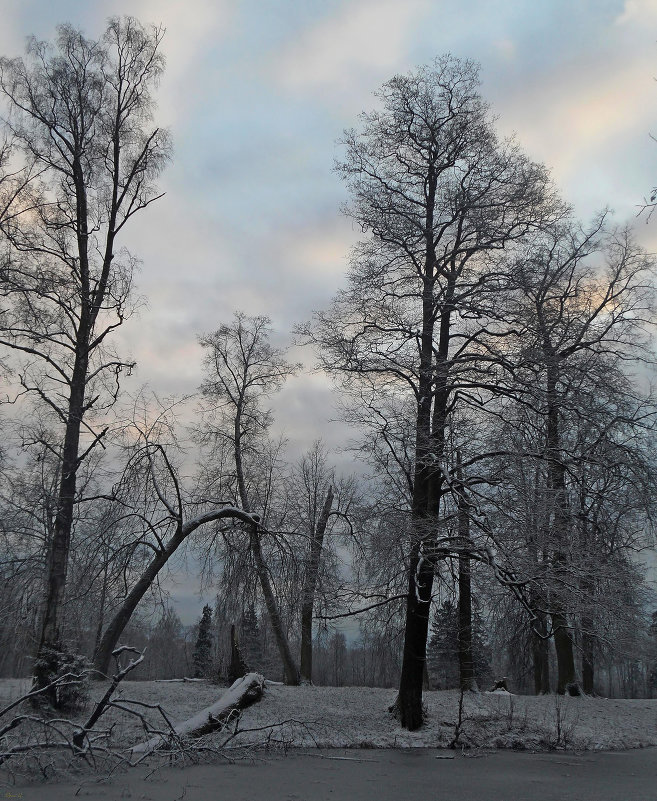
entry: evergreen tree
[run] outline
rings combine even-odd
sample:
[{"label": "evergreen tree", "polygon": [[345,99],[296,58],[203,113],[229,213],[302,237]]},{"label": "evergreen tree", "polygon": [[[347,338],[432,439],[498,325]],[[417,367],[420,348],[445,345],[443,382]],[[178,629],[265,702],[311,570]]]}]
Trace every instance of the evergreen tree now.
[{"label": "evergreen tree", "polygon": [[241,617],[240,626],[240,647],[245,662],[249,670],[263,671],[263,652],[261,632],[257,614],[255,609],[255,605],[252,602],[243,613]]},{"label": "evergreen tree", "polygon": [[211,630],[212,624],[212,610],[209,605],[205,605],[202,611],[202,615],[198,625],[198,633],[192,659],[194,667],[194,676],[197,678],[207,677],[211,668],[212,642]]},{"label": "evergreen tree", "polygon": [[[427,652],[428,671],[436,689],[459,688],[459,652],[458,631],[459,621],[457,604],[448,600],[435,610]],[[490,649],[485,638],[483,621],[480,614],[473,611],[472,620],[472,646],[474,670],[476,678],[480,684],[491,673],[491,662]]]}]

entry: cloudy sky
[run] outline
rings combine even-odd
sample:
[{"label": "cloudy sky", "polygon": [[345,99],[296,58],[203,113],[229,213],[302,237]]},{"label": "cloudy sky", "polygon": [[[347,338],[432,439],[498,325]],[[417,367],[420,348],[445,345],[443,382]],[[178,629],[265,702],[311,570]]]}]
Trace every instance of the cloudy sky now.
[{"label": "cloudy sky", "polygon": [[[167,28],[163,46],[168,66],[160,88],[158,121],[171,128],[176,154],[161,182],[167,196],[136,219],[124,241],[143,262],[138,288],[149,304],[122,334],[140,365],[131,389],[146,381],[159,393],[189,393],[199,385],[201,354],[195,335],[214,329],[237,309],[271,316],[280,343],[288,340],[292,326],[326,305],[344,277],[348,250],[358,234],[338,210],[346,194],[332,167],[342,129],[354,125],[359,112],[373,107],[372,93],[387,79],[447,52],[481,62],[484,95],[499,118],[499,128],[505,134],[514,132],[529,156],[548,165],[559,188],[584,219],[602,206],[611,206],[619,221],[634,221],[639,239],[649,250],[657,250],[657,216],[649,223],[635,215],[657,178],[657,111],[657,0],[179,0],[1,0],[0,54],[21,55],[27,34],[50,39],[58,22],[71,22],[91,37],[99,36],[108,16],[129,13]],[[304,374],[287,385],[279,405],[279,420],[295,449],[307,446],[318,433],[330,440],[331,393],[321,376]]]},{"label": "cloudy sky", "polygon": [[[130,12],[145,22],[162,24],[167,30],[163,46],[168,66],[159,93],[159,121],[171,128],[176,153],[161,182],[167,196],[135,220],[124,241],[143,261],[138,288],[149,304],[122,332],[140,366],[132,388],[146,380],[158,393],[191,392],[199,385],[201,353],[195,335],[213,329],[237,309],[270,316],[280,339],[285,342],[293,325],[327,304],[344,275],[348,250],[358,234],[338,210],[346,194],[331,166],[340,149],[335,144],[344,128],[355,124],[358,113],[373,106],[372,93],[390,77],[447,52],[481,62],[484,95],[499,118],[500,130],[515,134],[531,158],[547,163],[564,195],[585,218],[604,205],[612,206],[619,220],[635,219],[638,205],[657,179],[657,145],[649,137],[657,128],[657,0],[277,0],[12,0],[1,0],[0,53],[20,55],[28,34],[51,39],[58,22],[68,21],[97,37],[109,16]],[[284,392],[280,421],[292,441],[303,447],[331,417],[329,392],[319,375],[295,379]],[[641,242],[657,251],[657,218],[648,226],[643,217],[636,222]]]}]

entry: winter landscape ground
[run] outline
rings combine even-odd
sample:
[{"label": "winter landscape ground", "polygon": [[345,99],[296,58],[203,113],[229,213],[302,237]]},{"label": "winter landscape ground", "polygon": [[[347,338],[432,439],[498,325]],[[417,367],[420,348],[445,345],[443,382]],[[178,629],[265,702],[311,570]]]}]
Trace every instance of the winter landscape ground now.
[{"label": "winter landscape ground", "polygon": [[[559,696],[521,696],[501,691],[464,694],[459,723],[459,694],[457,690],[425,692],[426,724],[414,733],[400,727],[388,710],[396,695],[393,689],[349,687],[286,686],[267,681],[262,700],[244,710],[236,727],[206,736],[205,744],[216,754],[220,751],[233,760],[265,751],[286,752],[292,749],[451,749],[509,749],[519,751],[594,751],[643,748],[657,745],[657,699],[617,699]],[[174,726],[185,721],[217,701],[226,690],[206,682],[158,681],[149,682],[125,681],[116,697],[151,704],[161,704]],[[113,726],[111,743],[114,748],[128,748],[145,740],[141,719],[112,711],[98,728]],[[27,680],[13,679],[0,682],[0,703],[2,707],[28,690]],[[162,728],[162,719],[157,711],[141,709],[154,728]],[[91,685],[91,702],[105,692],[104,684]]]},{"label": "winter landscape ground", "polygon": [[[4,797],[58,801],[76,798],[99,799],[137,798],[164,801],[230,798],[234,801],[257,801],[261,798],[312,801],[336,798],[385,801],[408,798],[430,791],[432,799],[546,801],[571,798],[581,800],[650,799],[651,785],[657,742],[657,699],[636,700],[557,696],[520,696],[502,691],[465,694],[460,719],[458,691],[430,691],[425,694],[427,722],[421,730],[411,733],[401,728],[387,711],[396,694],[392,688],[285,686],[268,681],[262,700],[243,711],[233,740],[226,731],[208,735],[203,742],[210,750],[193,759],[171,761],[155,756],[136,768],[116,769],[103,762],[96,770],[67,763],[66,769],[51,773],[48,780],[22,763],[19,770],[2,776]],[[174,724],[182,723],[217,701],[227,690],[205,682],[157,681],[149,682],[125,681],[117,697],[163,706]],[[118,749],[144,742],[145,735],[138,718],[115,714],[113,722],[112,743]],[[27,691],[27,680],[0,681],[0,707]],[[104,684],[93,684],[90,704],[104,692]],[[154,727],[162,727],[157,713],[145,712]],[[208,764],[190,766],[191,760]]]}]

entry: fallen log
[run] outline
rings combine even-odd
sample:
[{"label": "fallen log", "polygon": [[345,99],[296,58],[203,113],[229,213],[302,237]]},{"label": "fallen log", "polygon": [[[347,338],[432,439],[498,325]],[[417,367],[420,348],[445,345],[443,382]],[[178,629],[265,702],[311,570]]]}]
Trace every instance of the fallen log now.
[{"label": "fallen log", "polygon": [[215,703],[199,712],[192,717],[174,727],[174,731],[171,735],[159,734],[146,742],[133,747],[131,751],[132,755],[144,756],[163,746],[167,746],[173,734],[193,738],[200,737],[222,727],[227,720],[236,712],[247,707],[261,699],[264,689],[265,680],[262,675],[255,673],[249,673],[237,680]]}]

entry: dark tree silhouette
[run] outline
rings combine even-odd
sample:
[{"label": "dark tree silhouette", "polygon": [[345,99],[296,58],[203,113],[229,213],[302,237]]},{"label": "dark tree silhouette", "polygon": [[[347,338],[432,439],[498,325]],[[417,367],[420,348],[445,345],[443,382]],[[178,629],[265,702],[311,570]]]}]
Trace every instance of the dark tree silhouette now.
[{"label": "dark tree silhouette", "polygon": [[165,64],[159,50],[163,30],[143,28],[134,18],[111,19],[101,40],[89,40],[70,25],[59,26],[55,46],[30,39],[26,58],[0,59],[0,91],[10,110],[3,124],[15,147],[15,156],[33,179],[12,200],[0,223],[9,254],[0,271],[0,344],[12,354],[22,392],[38,400],[62,431],[59,442],[43,441],[58,461],[59,484],[47,565],[47,589],[38,651],[36,683],[43,688],[62,648],[61,620],[80,465],[107,434],[107,426],[93,427],[93,413],[103,412],[116,399],[121,373],[132,367],[109,349],[110,335],[131,313],[130,296],[133,258],[117,248],[120,233],[132,217],[159,197],[153,182],[167,159],[168,145],[167,133],[151,125],[152,91]]},{"label": "dark tree silhouette", "polygon": [[198,632],[192,657],[194,669],[194,676],[198,678],[208,677],[211,668],[212,656],[212,609],[209,605],[205,605],[198,625]]},{"label": "dark tree silhouette", "polygon": [[441,498],[452,490],[444,472],[449,419],[457,403],[482,404],[482,395],[494,391],[500,364],[485,344],[503,314],[503,271],[493,256],[527,235],[545,217],[549,193],[546,171],[523,156],[514,143],[497,141],[486,107],[478,94],[478,70],[473,64],[445,56],[429,67],[390,80],[380,91],[381,110],[362,115],[360,130],[346,132],[346,159],[339,167],[353,197],[347,213],[371,236],[355,249],[348,285],[307,334],[321,346],[323,367],[343,379],[343,386],[371,416],[373,433],[388,444],[390,409],[394,399],[413,419],[413,465],[408,477],[411,500],[406,552],[407,597],[404,656],[396,710],[404,727],[415,730],[423,723],[422,691],[430,607],[436,559]]}]

